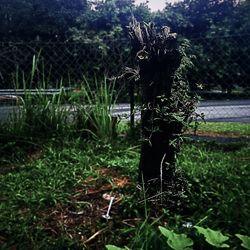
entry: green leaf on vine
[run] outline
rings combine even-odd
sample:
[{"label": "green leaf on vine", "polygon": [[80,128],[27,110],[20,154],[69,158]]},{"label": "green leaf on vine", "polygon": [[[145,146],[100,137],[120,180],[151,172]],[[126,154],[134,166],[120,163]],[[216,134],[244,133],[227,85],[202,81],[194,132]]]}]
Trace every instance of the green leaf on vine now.
[{"label": "green leaf on vine", "polygon": [[224,236],[220,231],[216,231],[209,228],[206,229],[202,227],[196,226],[194,226],[197,230],[199,234],[202,234],[205,238],[206,242],[218,248],[229,248],[229,245],[224,243],[230,238],[228,236]]},{"label": "green leaf on vine", "polygon": [[249,250],[250,250],[250,237],[248,236],[243,235],[239,234],[235,234],[235,236],[239,238],[242,242],[241,246]]},{"label": "green leaf on vine", "polygon": [[159,228],[161,232],[167,239],[167,243],[172,249],[177,250],[190,250],[192,249],[193,241],[184,234],[177,234],[172,231],[169,230],[163,227],[159,226]]}]

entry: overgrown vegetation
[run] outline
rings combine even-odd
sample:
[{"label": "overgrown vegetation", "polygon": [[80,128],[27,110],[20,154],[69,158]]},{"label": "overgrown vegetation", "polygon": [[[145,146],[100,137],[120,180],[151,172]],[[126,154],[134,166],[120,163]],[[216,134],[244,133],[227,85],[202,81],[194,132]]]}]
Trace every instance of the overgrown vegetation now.
[{"label": "overgrown vegetation", "polygon": [[[28,145],[24,143],[7,145],[0,140],[1,152],[1,229],[1,244],[3,249],[14,247],[21,249],[80,249],[84,247],[88,249],[104,249],[105,244],[114,244],[122,247],[127,246],[131,249],[169,249],[157,226],[162,226],[177,233],[186,234],[194,240],[194,249],[211,249],[211,246],[195,233],[191,226],[195,225],[220,231],[225,235],[231,235],[227,243],[239,250],[241,242],[234,234],[248,235],[250,227],[248,217],[250,211],[249,196],[249,160],[250,146],[249,142],[226,144],[189,142],[184,145],[178,164],[179,171],[184,171],[188,181],[188,191],[183,194],[182,203],[173,211],[166,207],[151,206],[149,202],[145,199],[144,192],[136,189],[137,175],[137,167],[139,159],[139,148],[138,141],[129,140],[123,135],[111,144],[87,141],[80,138],[61,142],[51,141],[44,144]],[[105,221],[101,215],[106,213],[109,201],[104,199],[104,194],[114,196],[115,200],[111,210],[112,221]]]},{"label": "overgrown vegetation", "polygon": [[[0,133],[1,139],[7,143],[13,142],[13,143],[25,141],[30,142],[37,141],[38,139],[47,140],[52,138],[57,139],[64,137],[70,138],[74,137],[91,138],[98,140],[110,141],[115,137],[116,131],[119,121],[118,117],[112,117],[111,110],[116,101],[118,94],[115,89],[115,82],[108,80],[104,76],[103,80],[97,83],[97,81],[91,82],[83,77],[81,84],[78,88],[69,94],[65,91],[64,87],[60,85],[57,93],[49,95],[43,92],[48,88],[50,79],[45,79],[45,76],[38,80],[38,88],[31,89],[35,74],[39,71],[38,66],[39,57],[34,56],[32,66],[29,77],[22,79],[24,90],[24,95],[18,98],[16,105],[13,110],[6,119],[0,122]],[[16,83],[17,89],[19,85],[19,72],[17,72]]]},{"label": "overgrown vegetation", "polygon": [[[179,249],[207,249],[216,248],[249,249],[249,225],[250,204],[249,163],[250,147],[248,127],[237,125],[237,133],[232,125],[202,127],[200,132],[237,138],[245,138],[234,143],[203,142],[184,137],[180,157],[176,160],[176,154],[181,148],[180,135],[191,122],[194,105],[183,76],[184,67],[179,67],[186,56],[176,49],[176,38],[165,25],[170,24],[184,36],[193,40],[192,52],[206,68],[195,67],[188,77],[196,83],[195,73],[209,73],[208,77],[202,75],[201,87],[219,88],[230,93],[235,86],[243,91],[249,78],[246,69],[242,70],[241,63],[249,62],[247,38],[236,42],[241,45],[233,49],[235,26],[242,32],[248,32],[249,16],[249,1],[226,0],[222,1],[184,0],[179,3],[167,5],[163,12],[151,13],[145,3],[136,8],[133,1],[110,0],[89,2],[80,0],[62,1],[41,1],[15,0],[0,6],[0,18],[3,22],[0,32],[7,43],[0,44],[5,49],[1,62],[3,68],[9,63],[7,71],[1,74],[0,85],[5,87],[14,82],[16,88],[23,87],[26,94],[17,100],[17,107],[7,121],[0,123],[0,249],[114,249]],[[18,46],[22,47],[24,41],[34,40],[38,47],[43,42],[53,41],[54,46],[77,40],[94,47],[94,51],[101,50],[111,68],[117,63],[110,52],[113,48],[107,41],[114,40],[122,46],[127,33],[125,29],[132,11],[140,21],[146,21],[151,17],[164,28],[159,32],[150,24],[141,29],[136,21],[133,31],[136,53],[140,68],[138,74],[144,83],[142,124],[144,139],[142,143],[138,132],[131,135],[123,124],[119,128],[119,119],[110,113],[117,97],[114,83],[109,78],[93,81],[76,78],[80,87],[68,95],[62,86],[64,81],[72,83],[71,72],[61,69],[52,77],[51,72],[56,69],[46,59],[46,51],[31,48],[33,57],[31,73],[21,66],[30,60],[30,54],[18,59]],[[149,171],[147,178],[169,174],[166,179],[167,188],[158,193],[148,193],[144,180],[138,185],[138,166],[142,159],[149,168],[153,166],[151,146],[160,142],[154,151],[157,168],[156,174]],[[89,59],[80,55],[73,42],[73,51],[68,59],[79,65],[85,63]],[[222,51],[227,51],[226,67],[209,62]],[[44,95],[43,89],[60,84],[58,94]],[[100,64],[93,58],[93,72],[106,72],[106,67]],[[227,41],[215,43],[214,34],[220,34]],[[53,54],[57,67],[62,61],[55,49]],[[148,149],[140,159],[139,153],[141,143]],[[124,54],[128,53],[127,36],[123,49]],[[17,40],[16,46],[10,43],[9,39]],[[15,60],[8,57],[9,48]],[[232,65],[234,69],[233,75],[228,74]],[[211,52],[204,49],[209,47],[213,48]],[[217,15],[218,10],[225,15]],[[45,74],[46,62],[49,66]],[[15,12],[19,5],[21,11]],[[29,26],[31,19],[34,24]]]},{"label": "overgrown vegetation", "polygon": [[[165,205],[153,201],[160,197],[146,197],[144,187],[137,189],[137,176],[140,144],[138,131],[132,137],[124,123],[119,126],[117,118],[112,117],[110,110],[116,99],[116,94],[113,83],[105,79],[102,83],[94,84],[84,80],[81,87],[69,95],[61,88],[58,95],[44,96],[40,87],[34,95],[27,90],[15,115],[7,122],[1,124],[0,143],[0,195],[1,199],[0,212],[0,243],[2,249],[104,249],[106,245],[115,245],[132,249],[181,249],[184,243],[190,248],[193,240],[193,249],[211,249],[211,244],[226,244],[237,249],[249,247],[247,235],[250,227],[248,217],[250,211],[249,196],[249,161],[250,145],[248,140],[227,144],[220,144],[216,142],[194,142],[188,139],[183,147],[175,169],[176,176],[186,179],[186,189],[174,200],[174,193],[167,196]],[[111,220],[104,219],[111,197],[115,199],[110,211]],[[233,129],[225,124],[217,132],[223,133]],[[238,125],[238,136],[241,136],[242,125]],[[197,234],[199,230],[204,233],[205,239]],[[179,240],[173,243],[173,239],[185,239]],[[247,133],[247,127],[242,134]],[[162,230],[167,233],[160,234]]]},{"label": "overgrown vegetation", "polygon": [[[90,93],[86,84],[69,98],[73,107],[78,107],[79,111],[73,109],[73,118],[65,111],[65,119],[71,121],[72,127],[63,126],[64,119],[59,119],[59,126],[49,123],[57,118],[56,112],[44,111],[44,107],[57,103],[60,98],[40,96],[38,91],[36,98],[28,93],[24,99],[22,112],[29,110],[33,111],[32,106],[39,107],[31,120],[24,115],[18,117],[19,123],[2,124],[0,146],[1,212],[0,240],[2,249],[16,248],[21,249],[95,249],[104,249],[106,245],[112,244],[133,249],[167,249],[171,245],[161,234],[158,227],[163,227],[177,234],[185,234],[194,241],[194,249],[210,249],[210,245],[194,232],[193,225],[220,231],[230,239],[225,243],[240,250],[241,238],[247,242],[248,238],[244,238],[248,233],[250,224],[247,219],[250,211],[249,198],[249,161],[250,145],[248,141],[228,144],[224,144],[187,141],[184,145],[177,166],[177,171],[187,179],[188,188],[175,205],[175,210],[170,206],[158,206],[147,199],[144,190],[138,190],[136,186],[140,144],[136,137],[131,137],[128,131],[128,126],[120,125],[114,141],[113,122],[109,112],[112,96],[105,96],[105,89],[113,85],[103,85],[101,97],[97,98],[98,89]],[[100,122],[104,132],[96,135],[89,111],[94,110],[95,117],[99,117],[97,110],[93,105],[97,106],[107,123]],[[101,217],[106,213],[110,195],[116,198],[111,209],[111,220],[107,221]],[[88,115],[84,116],[86,108],[81,104],[90,97],[87,107]],[[81,119],[76,128],[74,114]],[[105,132],[105,124],[109,124],[110,133]],[[229,129],[224,123],[224,131],[228,130]],[[108,107],[103,113],[102,107]]]}]

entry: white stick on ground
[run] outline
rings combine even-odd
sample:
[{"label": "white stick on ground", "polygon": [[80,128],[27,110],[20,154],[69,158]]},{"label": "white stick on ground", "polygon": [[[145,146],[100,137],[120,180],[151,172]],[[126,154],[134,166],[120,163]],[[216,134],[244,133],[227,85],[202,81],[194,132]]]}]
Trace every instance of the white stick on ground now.
[{"label": "white stick on ground", "polygon": [[102,217],[108,220],[109,219],[111,219],[110,215],[109,215],[111,208],[113,202],[115,197],[111,197],[108,209],[106,214],[104,215],[102,215]]}]

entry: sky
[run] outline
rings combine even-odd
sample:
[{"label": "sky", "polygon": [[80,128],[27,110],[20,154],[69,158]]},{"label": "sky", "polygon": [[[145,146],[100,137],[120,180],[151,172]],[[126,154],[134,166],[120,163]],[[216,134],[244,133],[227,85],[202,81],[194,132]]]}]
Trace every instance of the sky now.
[{"label": "sky", "polygon": [[[148,0],[149,4],[148,4],[151,10],[153,11],[162,10],[165,6],[165,4],[166,0]],[[135,3],[137,4],[147,1],[145,0],[135,0]],[[167,0],[167,2],[175,2],[178,0]]]}]

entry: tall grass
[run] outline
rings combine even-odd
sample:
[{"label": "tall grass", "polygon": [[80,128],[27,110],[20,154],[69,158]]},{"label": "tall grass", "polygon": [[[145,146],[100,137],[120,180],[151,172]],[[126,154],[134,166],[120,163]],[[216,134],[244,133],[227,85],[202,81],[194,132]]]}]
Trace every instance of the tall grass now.
[{"label": "tall grass", "polygon": [[[84,76],[83,81],[80,89],[70,100],[75,104],[76,116],[76,127],[93,138],[107,142],[112,140],[116,134],[116,130],[118,123],[118,119],[112,116],[111,111],[112,107],[116,102],[118,96],[115,90],[115,82],[108,82],[107,77],[101,82],[94,81],[93,87],[91,84]],[[81,105],[78,104],[81,103]]]},{"label": "tall grass", "polygon": [[[17,110],[12,115],[8,121],[0,124],[2,133],[5,137],[9,135],[17,137],[34,138],[43,138],[72,136],[98,139],[106,142],[112,140],[116,133],[117,118],[111,116],[111,109],[117,99],[114,82],[108,82],[106,77],[101,83],[96,80],[92,82],[83,77],[83,81],[78,91],[70,94],[70,97],[66,94],[62,85],[62,79],[59,88],[59,92],[50,96],[43,93],[51,83],[49,77],[44,76],[43,72],[39,72],[40,78],[36,79],[38,68],[39,54],[33,57],[32,66],[30,74],[26,77],[17,70],[15,88],[20,86],[19,80],[22,79],[22,85],[24,89],[24,95],[19,101]],[[35,85],[39,87],[31,89],[34,84],[35,78],[37,81]]]},{"label": "tall grass", "polygon": [[61,86],[59,92],[60,93],[50,96],[43,94],[42,89],[37,89],[34,95],[28,90],[26,90],[23,103],[21,110],[21,121],[24,127],[22,128],[24,133],[33,136],[45,135],[50,136],[54,135],[55,136],[64,134],[69,128],[67,121],[68,114],[65,106],[63,106],[65,94],[64,90]]},{"label": "tall grass", "polygon": [[61,134],[67,129],[67,116],[66,109],[62,106],[65,96],[65,92],[61,83],[58,93],[50,96],[43,94],[49,84],[49,78],[47,83],[44,76],[41,80],[38,79],[36,83],[37,88],[31,90],[34,83],[35,76],[38,69],[39,53],[38,56],[33,56],[31,72],[28,76],[25,76],[17,70],[16,77],[15,87],[17,90],[20,86],[19,79],[22,78],[22,86],[24,90],[24,94],[23,97],[18,99],[16,111],[11,114],[10,118],[6,121],[1,123],[2,130],[6,136],[9,135],[17,137],[46,137]]}]

